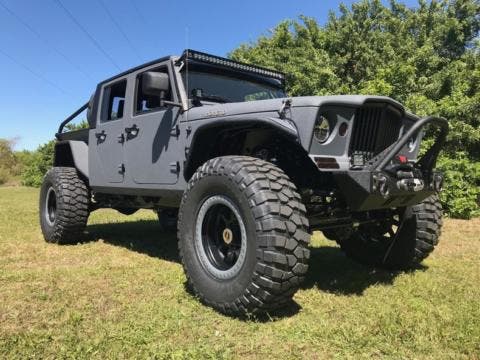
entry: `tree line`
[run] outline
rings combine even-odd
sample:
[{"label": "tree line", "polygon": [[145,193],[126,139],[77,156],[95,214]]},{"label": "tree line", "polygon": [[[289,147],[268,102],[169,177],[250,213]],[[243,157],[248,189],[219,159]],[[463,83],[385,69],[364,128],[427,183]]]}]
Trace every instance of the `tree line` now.
[{"label": "tree line", "polygon": [[[25,186],[40,187],[45,173],[49,170],[53,163],[55,140],[51,140],[48,142],[39,146],[33,151],[26,150],[18,151],[14,151],[15,140],[4,139],[0,139],[0,185],[11,184],[21,184]],[[67,124],[66,129],[70,131],[88,128],[87,120],[83,120],[76,124]]]}]

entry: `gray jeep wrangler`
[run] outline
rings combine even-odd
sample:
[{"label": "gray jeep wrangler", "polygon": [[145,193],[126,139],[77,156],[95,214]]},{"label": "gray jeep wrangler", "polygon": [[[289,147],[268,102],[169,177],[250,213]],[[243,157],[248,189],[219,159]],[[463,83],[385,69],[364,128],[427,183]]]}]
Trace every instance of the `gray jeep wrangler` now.
[{"label": "gray jeep wrangler", "polygon": [[[46,242],[65,243],[78,240],[83,233],[90,212],[100,208],[112,208],[128,215],[143,207],[157,212],[164,229],[177,226],[180,257],[191,289],[205,303],[224,313],[237,314],[265,312],[287,304],[301,284],[308,269],[310,232],[320,229],[328,239],[336,240],[346,255],[364,264],[392,269],[403,269],[419,263],[434,249],[440,234],[442,211],[437,195],[442,186],[442,175],[432,170],[449,129],[446,120],[434,117],[419,118],[407,112],[401,104],[387,97],[373,96],[313,96],[288,98],[285,92],[285,75],[279,72],[187,49],[181,57],[169,56],[129,70],[100,83],[90,101],[63,122],[58,130],[53,167],[45,176],[40,196],[40,223]],[[65,125],[86,109],[89,129],[63,132]],[[434,140],[425,152],[418,148],[427,125],[433,126]]]}]

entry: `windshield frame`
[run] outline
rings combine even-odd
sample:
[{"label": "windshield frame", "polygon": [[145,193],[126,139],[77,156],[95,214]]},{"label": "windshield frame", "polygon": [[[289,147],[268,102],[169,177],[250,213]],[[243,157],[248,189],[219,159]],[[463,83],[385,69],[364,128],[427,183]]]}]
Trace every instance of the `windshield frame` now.
[{"label": "windshield frame", "polygon": [[[285,86],[285,82],[275,78],[240,70],[227,66],[223,66],[216,64],[211,64],[199,62],[190,59],[186,59],[176,66],[178,70],[178,77],[181,81],[182,87],[183,87],[182,92],[187,102],[190,103],[193,99],[192,93],[189,95],[186,71],[192,71],[222,76],[228,78],[243,80],[261,85],[263,84],[274,91],[277,90],[282,91],[284,96],[277,98],[282,98],[287,97]],[[221,103],[216,101],[206,100],[202,100],[202,102],[213,103]],[[256,100],[246,100],[242,101],[230,101],[233,102],[241,102],[258,101]],[[208,94],[211,95],[218,95],[222,96],[224,94]]]}]

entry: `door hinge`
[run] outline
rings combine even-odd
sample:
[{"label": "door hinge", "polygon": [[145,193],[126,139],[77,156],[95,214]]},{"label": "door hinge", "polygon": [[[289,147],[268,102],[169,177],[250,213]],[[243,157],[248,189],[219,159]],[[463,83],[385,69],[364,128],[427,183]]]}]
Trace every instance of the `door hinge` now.
[{"label": "door hinge", "polygon": [[176,162],[173,162],[169,164],[170,168],[170,171],[173,173],[178,174],[180,171],[180,164],[177,160]]},{"label": "door hinge", "polygon": [[125,167],[123,163],[121,164],[119,164],[118,167],[118,172],[122,174],[126,173],[125,172]]},{"label": "door hinge", "polygon": [[178,124],[176,125],[175,126],[175,127],[171,129],[171,135],[177,137],[180,135],[180,128]]},{"label": "door hinge", "polygon": [[100,132],[95,133],[95,135],[97,139],[97,144],[103,143],[105,141],[106,137],[106,135],[105,130],[103,130]]}]

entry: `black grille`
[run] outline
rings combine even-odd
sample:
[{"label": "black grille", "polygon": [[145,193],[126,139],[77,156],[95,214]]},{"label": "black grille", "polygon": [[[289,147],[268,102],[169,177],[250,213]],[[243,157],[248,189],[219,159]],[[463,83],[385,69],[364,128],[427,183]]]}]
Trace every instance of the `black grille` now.
[{"label": "black grille", "polygon": [[367,161],[385,149],[398,139],[401,126],[401,122],[400,115],[394,111],[384,106],[371,106],[358,109],[355,116],[354,121],[353,131],[350,143],[350,156],[355,155],[362,155],[363,159]]}]

